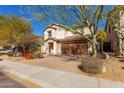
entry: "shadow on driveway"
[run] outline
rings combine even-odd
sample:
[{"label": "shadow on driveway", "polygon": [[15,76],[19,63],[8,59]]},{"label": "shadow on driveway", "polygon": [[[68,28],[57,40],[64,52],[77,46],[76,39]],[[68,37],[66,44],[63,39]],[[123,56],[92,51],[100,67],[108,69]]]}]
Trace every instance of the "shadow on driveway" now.
[{"label": "shadow on driveway", "polygon": [[24,88],[26,87],[17,82],[13,80],[8,77],[1,71],[0,74],[0,88]]}]

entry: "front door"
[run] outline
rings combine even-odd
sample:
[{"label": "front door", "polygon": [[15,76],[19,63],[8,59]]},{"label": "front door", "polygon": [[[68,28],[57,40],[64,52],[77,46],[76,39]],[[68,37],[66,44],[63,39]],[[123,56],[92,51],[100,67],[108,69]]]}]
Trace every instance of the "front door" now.
[{"label": "front door", "polygon": [[53,49],[53,42],[49,43],[49,53],[51,53]]}]

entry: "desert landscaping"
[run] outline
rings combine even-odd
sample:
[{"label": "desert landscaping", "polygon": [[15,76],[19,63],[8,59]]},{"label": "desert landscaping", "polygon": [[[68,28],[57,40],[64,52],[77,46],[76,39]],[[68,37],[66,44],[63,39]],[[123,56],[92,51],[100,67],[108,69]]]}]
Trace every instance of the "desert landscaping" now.
[{"label": "desert landscaping", "polygon": [[114,57],[110,57],[110,59],[108,59],[108,61],[103,64],[106,66],[106,72],[101,74],[99,74],[87,73],[83,71],[80,69],[79,68],[80,63],[81,65],[80,59],[81,61],[81,58],[77,60],[78,59],[72,59],[68,57],[63,56],[63,57],[48,55],[44,55],[44,58],[40,59],[35,59],[27,60],[21,57],[10,57],[6,55],[2,55],[1,57],[0,55],[0,59],[7,60],[11,62],[17,62],[25,64],[29,64],[38,66],[43,67],[59,70],[60,70],[73,73],[76,74],[84,75],[94,77],[106,79],[122,82],[124,82],[124,60],[119,58]]},{"label": "desert landscaping", "polygon": [[[83,87],[124,87],[124,6],[100,5],[92,5],[94,6],[80,5],[46,6],[38,5],[40,6],[25,6],[1,6],[2,8],[7,7],[2,12],[0,16],[0,69],[1,73],[7,73],[12,77],[10,78],[14,80],[16,85],[16,81],[23,82],[28,82],[28,86],[24,83],[24,87]],[[9,14],[10,9],[12,11],[12,14]],[[18,11],[24,11],[24,14]],[[6,16],[4,12],[7,12]],[[16,79],[12,75],[15,75]],[[13,7],[12,10],[9,8]],[[19,85],[21,88],[23,86]],[[13,9],[17,9],[16,11]],[[2,81],[0,78],[0,82]]]}]

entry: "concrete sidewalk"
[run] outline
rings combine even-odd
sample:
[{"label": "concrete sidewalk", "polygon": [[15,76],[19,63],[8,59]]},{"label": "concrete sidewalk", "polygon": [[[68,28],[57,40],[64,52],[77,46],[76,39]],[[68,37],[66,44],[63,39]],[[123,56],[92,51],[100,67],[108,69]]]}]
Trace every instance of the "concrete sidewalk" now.
[{"label": "concrete sidewalk", "polygon": [[9,71],[9,72],[14,74],[21,78],[32,82],[40,86],[41,87],[50,88],[54,87],[57,88],[61,87],[59,88],[115,88],[113,87],[117,88],[124,87],[124,83],[118,82],[102,79],[96,78],[80,75],[75,74],[67,72],[55,70],[42,67],[35,66],[27,64],[16,63],[14,62],[0,61],[0,67],[4,68],[6,70],[4,71]]}]

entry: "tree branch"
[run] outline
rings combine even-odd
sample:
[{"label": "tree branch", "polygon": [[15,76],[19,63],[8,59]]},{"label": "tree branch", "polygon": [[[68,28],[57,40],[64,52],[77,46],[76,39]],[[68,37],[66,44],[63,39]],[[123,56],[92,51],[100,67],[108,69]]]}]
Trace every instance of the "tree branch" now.
[{"label": "tree branch", "polygon": [[[87,17],[84,11],[81,11],[81,6],[80,8],[77,6],[74,7],[80,12],[82,16],[85,21],[86,24],[89,25],[90,25],[89,20],[88,22]],[[83,6],[82,6],[83,8],[85,7]]]},{"label": "tree branch", "polygon": [[[95,27],[94,33],[97,31],[98,27],[99,20],[101,15],[103,11],[103,6],[104,5],[100,6],[100,8],[98,16],[96,19],[96,23],[94,29]],[[97,12],[98,12],[98,11],[97,10]]]},{"label": "tree branch", "polygon": [[91,39],[82,33],[81,29],[80,32],[77,30],[75,30],[67,26],[60,24],[58,24],[68,29],[68,31],[74,33],[72,34],[77,34],[85,38],[90,42],[93,43],[92,39]]},{"label": "tree branch", "polygon": [[[82,19],[75,9],[74,10],[71,6],[71,9],[79,19],[80,20],[84,23],[86,22],[83,20]],[[80,10],[79,11],[80,13]]]}]

